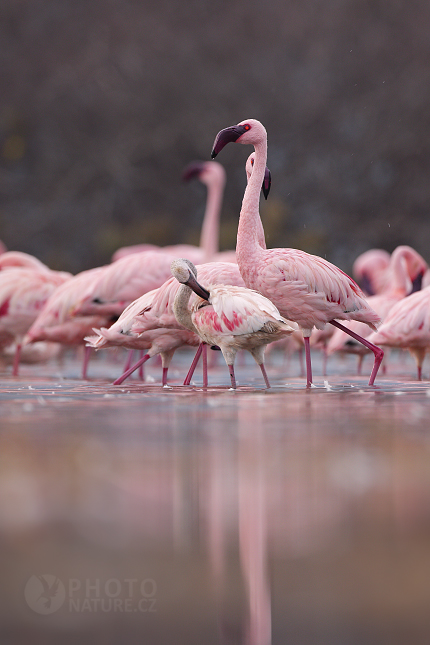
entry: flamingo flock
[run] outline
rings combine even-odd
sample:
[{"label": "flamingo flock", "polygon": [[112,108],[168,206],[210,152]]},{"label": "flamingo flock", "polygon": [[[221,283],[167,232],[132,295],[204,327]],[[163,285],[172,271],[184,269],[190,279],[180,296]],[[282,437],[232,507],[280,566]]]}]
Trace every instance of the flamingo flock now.
[{"label": "flamingo flock", "polygon": [[[371,249],[357,258],[353,266],[353,279],[332,263],[299,249],[287,248],[267,249],[260,211],[260,191],[267,198],[272,183],[267,166],[267,131],[257,119],[248,119],[223,129],[216,135],[211,153],[212,161],[191,163],[184,171],[183,180],[198,178],[207,188],[206,206],[199,247],[183,244],[164,247],[143,244],[118,249],[110,264],[73,275],[51,269],[32,256],[0,247],[0,354],[4,361],[13,354],[13,375],[17,377],[20,360],[38,360],[30,349],[40,346],[40,360],[60,354],[66,346],[84,347],[83,378],[87,378],[88,362],[91,351],[120,346],[130,352],[126,367],[113,383],[120,384],[152,357],[160,355],[162,364],[161,385],[167,385],[169,367],[176,350],[183,347],[196,347],[196,354],[183,383],[189,386],[198,360],[203,357],[203,385],[208,386],[207,348],[221,351],[228,369],[231,388],[237,387],[234,363],[238,350],[248,350],[259,366],[267,389],[270,384],[264,361],[265,348],[272,343],[303,343],[306,360],[306,388],[313,386],[311,352],[320,346],[327,356],[335,352],[359,354],[360,365],[364,354],[372,353],[374,360],[368,386],[373,386],[384,357],[384,348],[408,349],[417,360],[418,379],[422,379],[422,363],[430,345],[430,271],[424,258],[409,246],[399,246],[390,254],[382,249]],[[239,216],[236,251],[218,252],[219,225],[226,175],[221,164],[213,160],[231,142],[254,147],[245,164],[247,181]],[[134,351],[142,353],[140,359],[133,364]]]}]

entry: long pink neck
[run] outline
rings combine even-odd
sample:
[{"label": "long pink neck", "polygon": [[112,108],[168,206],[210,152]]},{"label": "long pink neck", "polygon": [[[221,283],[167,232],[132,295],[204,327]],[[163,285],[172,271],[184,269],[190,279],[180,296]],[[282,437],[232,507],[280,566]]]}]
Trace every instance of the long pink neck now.
[{"label": "long pink neck", "polygon": [[395,249],[392,254],[391,259],[391,267],[393,279],[390,292],[396,293],[406,294],[410,286],[410,280],[408,279],[407,260],[403,251]]},{"label": "long pink neck", "polygon": [[210,261],[214,255],[219,251],[219,221],[223,195],[224,185],[224,181],[222,177],[216,177],[216,181],[214,178],[207,185],[207,198],[204,219],[200,239],[200,247],[203,249],[205,257],[204,262]]},{"label": "long pink neck", "polygon": [[237,261],[242,275],[255,266],[255,261],[265,247],[264,232],[259,211],[260,193],[264,178],[267,158],[267,140],[264,139],[255,144],[255,155],[253,171],[246,188],[243,199],[238,229],[236,251]]}]

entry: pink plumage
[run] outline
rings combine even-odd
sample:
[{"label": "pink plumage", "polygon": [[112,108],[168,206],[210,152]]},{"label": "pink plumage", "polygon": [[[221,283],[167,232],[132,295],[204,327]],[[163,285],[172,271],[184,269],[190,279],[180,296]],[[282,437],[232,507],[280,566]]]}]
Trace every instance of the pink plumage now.
[{"label": "pink plumage", "polygon": [[352,271],[352,275],[362,288],[366,295],[371,296],[379,294],[386,290],[389,282],[387,272],[390,262],[390,254],[386,251],[382,249],[370,249],[357,257],[353,264]]},{"label": "pink plumage", "polygon": [[[173,312],[173,303],[180,286],[175,278],[171,277],[162,286],[145,294],[130,304],[123,312],[115,323],[108,329],[94,329],[96,336],[91,336],[86,339],[89,346],[98,349],[116,346],[122,346],[132,349],[148,349],[147,358],[160,353],[162,357],[163,371],[163,384],[167,383],[167,372],[170,362],[175,350],[184,345],[194,346],[199,344],[199,338],[178,324]],[[204,281],[208,280],[215,283],[229,282],[244,285],[237,265],[231,263],[213,262],[201,265],[197,267],[199,277]],[[116,383],[122,382],[125,377],[121,377]]]},{"label": "pink plumage", "polygon": [[19,357],[22,339],[42,309],[49,297],[61,284],[70,279],[70,274],[46,270],[39,271],[27,268],[14,268],[0,272],[0,345],[6,346],[15,341],[17,349],[14,365],[14,376],[18,373]]},{"label": "pink plumage", "polygon": [[370,336],[369,340],[385,346],[408,349],[415,356],[418,370],[418,379],[421,380],[422,374],[422,364],[426,353],[430,346],[430,286],[403,299],[393,306],[378,331]]},{"label": "pink plumage", "polygon": [[[34,269],[37,271],[52,271],[49,267],[36,258],[36,257],[26,253],[18,251],[6,251],[0,255],[0,271],[11,268],[23,268]],[[71,274],[64,274],[69,276]]]},{"label": "pink plumage", "polygon": [[[78,274],[62,285],[52,294],[24,338],[24,343],[28,344],[43,341],[50,341],[69,346],[84,344],[84,337],[90,332],[94,326],[108,325],[109,318],[101,315],[83,316],[75,316],[73,312],[76,305],[85,290],[95,281],[103,268],[95,268]],[[82,377],[86,380],[90,349],[85,348],[82,373]]]},{"label": "pink plumage", "polygon": [[[255,158],[253,172],[245,191],[240,216],[237,239],[236,254],[241,273],[247,286],[260,292],[274,302],[283,316],[298,323],[304,334],[307,360],[308,386],[312,384],[309,347],[309,337],[313,328],[323,329],[328,321],[339,327],[337,320],[359,320],[374,328],[381,320],[368,304],[362,291],[354,281],[336,266],[321,258],[295,249],[263,249],[258,242],[259,218],[259,194],[265,171],[267,155],[267,134],[263,125],[257,120],[249,119],[218,133],[213,147],[212,156],[216,155],[228,142],[236,142],[255,145]],[[373,384],[383,353],[379,348],[375,348],[375,365],[368,384]]]},{"label": "pink plumage", "polygon": [[101,272],[102,268],[95,268],[78,274],[59,287],[50,297],[27,333],[25,339],[26,343],[48,340],[67,345],[83,344],[84,337],[92,331],[92,326],[106,324],[108,320],[105,316],[74,316],[73,312],[77,302],[85,290],[94,282]]},{"label": "pink plumage", "polygon": [[[409,246],[402,245],[397,247],[392,253],[388,267],[384,271],[390,278],[383,293],[368,298],[368,303],[378,314],[383,322],[394,305],[410,293],[414,280],[419,276],[423,276],[428,267],[426,262],[422,256]],[[340,330],[335,330],[327,347],[327,353],[342,352],[358,354],[360,357],[359,370],[361,365],[361,359],[369,350],[364,346],[351,340],[349,336]],[[371,332],[368,326],[356,321],[351,321],[344,326],[363,337],[369,337]]]},{"label": "pink plumage", "polygon": [[[267,387],[270,386],[264,366],[264,349],[269,343],[291,334],[297,327],[282,317],[273,303],[258,292],[242,287],[220,284],[203,287],[197,282],[195,268],[188,260],[176,260],[172,265],[172,273],[183,285],[175,297],[174,312],[178,322],[191,330],[195,330],[202,342],[210,346],[219,346],[229,368],[232,387],[236,387],[234,372],[234,362],[237,351],[241,349],[248,350],[261,368]],[[189,305],[191,290],[202,296]]]},{"label": "pink plumage", "polygon": [[75,315],[120,315],[129,304],[144,294],[162,285],[168,278],[170,274],[170,264],[173,258],[170,254],[153,251],[148,251],[126,256],[102,268],[95,281],[82,294],[80,302],[76,306]]}]

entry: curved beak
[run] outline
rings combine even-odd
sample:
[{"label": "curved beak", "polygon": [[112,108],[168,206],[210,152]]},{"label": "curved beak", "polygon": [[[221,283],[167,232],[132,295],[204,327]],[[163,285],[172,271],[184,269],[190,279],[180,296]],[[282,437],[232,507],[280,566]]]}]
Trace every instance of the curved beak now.
[{"label": "curved beak", "polygon": [[412,282],[412,288],[409,295],[416,292],[421,290],[422,288],[422,284],[424,273],[422,270],[415,278]]},{"label": "curved beak", "polygon": [[195,277],[190,273],[190,277],[189,278],[185,284],[191,288],[196,294],[202,298],[207,301],[209,300],[210,294],[205,288],[200,285]]},{"label": "curved beak", "polygon": [[182,181],[188,181],[195,177],[198,177],[204,168],[204,163],[200,162],[192,162],[187,165],[183,171],[182,176]]},{"label": "curved beak", "polygon": [[270,171],[266,166],[265,173],[262,187],[262,191],[266,201],[269,194],[271,186],[271,175]]},{"label": "curved beak", "polygon": [[231,142],[236,142],[246,131],[245,127],[240,125],[236,125],[224,129],[219,132],[216,136],[211,154],[211,158],[214,159],[225,146],[226,145]]},{"label": "curved beak", "polygon": [[375,293],[372,287],[370,278],[369,277],[367,273],[363,273],[359,282],[360,287],[364,292],[367,296],[371,296],[375,295]]}]

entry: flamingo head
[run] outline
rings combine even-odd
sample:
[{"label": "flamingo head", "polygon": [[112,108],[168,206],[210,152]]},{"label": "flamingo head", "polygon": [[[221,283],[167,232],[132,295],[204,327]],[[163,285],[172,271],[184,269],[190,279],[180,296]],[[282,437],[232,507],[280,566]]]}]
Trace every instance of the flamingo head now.
[{"label": "flamingo head", "polygon": [[176,259],[171,264],[171,270],[172,274],[179,282],[188,286],[199,296],[205,300],[209,300],[210,294],[208,291],[197,282],[197,270],[193,263],[186,259]]},{"label": "flamingo head", "polygon": [[[411,282],[411,293],[413,293],[421,290],[422,288],[423,279],[424,275],[428,269],[428,264],[424,259],[418,252],[413,249],[409,247],[409,252],[410,253],[406,253],[406,263],[410,278]],[[408,249],[406,246],[405,249]]]},{"label": "flamingo head", "polygon": [[217,135],[215,139],[211,155],[213,160],[226,145],[231,142],[238,142],[244,144],[254,144],[267,137],[266,131],[263,125],[255,119],[247,119],[234,126],[231,126],[220,131]]},{"label": "flamingo head", "polygon": [[428,268],[427,262],[424,259],[415,249],[407,245],[400,245],[394,249],[391,258],[393,264],[400,259],[403,265],[403,269],[408,278],[409,286],[408,294],[421,290],[423,277]]},{"label": "flamingo head", "polygon": [[364,292],[367,296],[372,296],[376,295],[372,285],[372,281],[370,276],[369,275],[365,270],[361,275],[360,279],[359,280],[359,285]]},{"label": "flamingo head", "polygon": [[182,181],[188,181],[196,177],[199,177],[203,171],[206,163],[199,161],[194,161],[187,165],[184,169],[182,175]]},{"label": "flamingo head", "polygon": [[423,280],[425,272],[424,270],[421,270],[412,281],[412,285],[411,292],[409,293],[414,293],[421,290],[422,288]]},{"label": "flamingo head", "polygon": [[204,184],[207,186],[218,186],[223,189],[226,179],[226,174],[223,166],[219,163],[215,161],[210,161],[204,162],[200,161],[196,161],[189,164],[183,171],[182,178],[184,181],[188,181],[196,177]]},{"label": "flamingo head", "polygon": [[[266,166],[262,189],[263,194],[266,200],[269,194],[271,186],[271,173],[268,167]],[[246,164],[246,169],[247,180],[248,182],[252,174],[254,164],[255,156],[255,151],[249,155]]]}]

